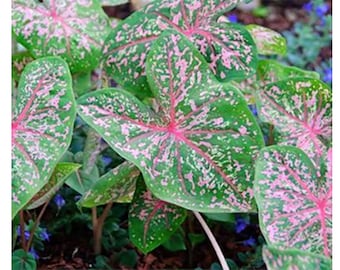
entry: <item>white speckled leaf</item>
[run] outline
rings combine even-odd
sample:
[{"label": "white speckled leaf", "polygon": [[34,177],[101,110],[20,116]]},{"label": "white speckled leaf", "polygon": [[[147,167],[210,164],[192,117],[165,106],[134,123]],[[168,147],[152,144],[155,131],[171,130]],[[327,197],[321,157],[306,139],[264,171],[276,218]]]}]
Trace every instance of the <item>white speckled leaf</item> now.
[{"label": "white speckled leaf", "polygon": [[44,0],[42,4],[37,0],[14,0],[12,11],[12,28],[17,40],[27,48],[32,54],[36,58],[44,56],[60,56],[67,62],[72,72],[87,71],[94,69],[98,64],[103,43],[110,31],[110,24],[108,18],[102,9],[98,0]]},{"label": "white speckled leaf", "polygon": [[263,259],[266,265],[268,270],[332,270],[332,262],[329,258],[319,255],[294,249],[296,250],[291,249],[287,250],[281,250],[274,247],[264,246],[262,251],[263,255]]},{"label": "white speckled leaf", "polygon": [[112,75],[117,82],[128,90],[133,91],[146,91],[147,86],[145,67],[145,61],[152,44],[165,29],[175,30],[184,35],[193,42],[210,64],[210,68],[219,80],[228,81],[234,78],[245,78],[256,72],[257,57],[256,46],[248,31],[243,26],[226,23],[217,23],[217,17],[237,6],[238,0],[205,0],[201,1],[183,0],[167,0],[165,1],[154,1],[139,11],[134,13],[114,29],[105,42],[104,51],[104,65],[108,75]]},{"label": "white speckled leaf", "polygon": [[254,184],[256,201],[259,209],[259,217],[261,230],[266,239],[268,244],[273,244],[281,246],[284,248],[295,248],[328,256],[331,256],[332,224],[332,158],[331,149],[328,153],[327,168],[321,171],[322,175],[315,168],[312,162],[304,152],[296,147],[288,146],[271,146],[262,150],[260,155],[256,163],[255,183]]},{"label": "white speckled leaf", "polygon": [[129,236],[132,243],[144,253],[148,253],[166,241],[178,228],[186,218],[186,211],[185,209],[158,199],[153,196],[151,192],[147,190],[143,182],[139,180],[137,183],[136,191],[130,207],[129,216]]},{"label": "white speckled leaf", "polygon": [[327,85],[318,80],[303,77],[276,82],[266,86],[264,90],[257,92],[257,105],[259,109],[259,115],[262,121],[269,122],[274,125],[278,132],[279,136],[275,139],[279,144],[296,146],[306,152],[310,158],[314,160],[317,164],[319,159],[326,151],[326,146],[331,140],[332,126],[332,95],[331,91]]},{"label": "white speckled leaf", "polygon": [[62,162],[64,163],[58,163],[53,172],[53,173],[48,182],[31,200],[28,204],[28,207],[25,208],[29,210],[36,208],[40,206],[46,202],[51,198],[54,196],[54,195],[60,188],[71,174],[75,171],[81,166],[80,164],[70,163]]},{"label": "white speckled leaf", "polygon": [[70,72],[66,63],[62,59],[55,57],[47,57],[36,60],[28,65],[27,65],[22,74],[18,88],[18,96],[13,109],[12,128],[12,213],[13,217],[48,181],[58,161],[69,147],[71,140],[74,120],[76,115],[74,98],[72,90],[72,84]]},{"label": "white speckled leaf", "polygon": [[163,200],[190,209],[203,212],[230,211],[242,212],[256,209],[253,197],[252,183],[254,170],[253,163],[260,149],[264,144],[261,132],[241,93],[232,86],[219,83],[210,71],[208,65],[200,54],[190,42],[178,33],[166,33],[156,42],[147,59],[147,74],[151,89],[154,93],[160,113],[156,114],[148,107],[132,95],[123,90],[107,89],[82,96],[78,101],[78,111],[81,117],[101,135],[116,152],[126,159],[134,163],[142,172],[147,185],[154,195]]},{"label": "white speckled leaf", "polygon": [[250,33],[254,40],[257,47],[258,53],[262,55],[285,55],[287,50],[285,38],[280,34],[268,28],[261,26],[253,24],[251,24],[246,26],[246,28]]},{"label": "white speckled leaf", "polygon": [[138,168],[131,163],[126,161],[104,175],[99,178],[87,192],[83,196],[78,202],[79,205],[83,207],[92,207],[105,204],[112,202],[124,203],[131,202],[135,189],[136,180],[140,174]]}]

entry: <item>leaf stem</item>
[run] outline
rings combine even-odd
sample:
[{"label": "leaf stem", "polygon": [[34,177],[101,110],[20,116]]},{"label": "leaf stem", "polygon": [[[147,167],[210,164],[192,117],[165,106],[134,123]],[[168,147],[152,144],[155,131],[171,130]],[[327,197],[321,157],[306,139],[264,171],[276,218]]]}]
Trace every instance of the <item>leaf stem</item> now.
[{"label": "leaf stem", "polygon": [[197,212],[193,211],[193,213],[196,217],[200,223],[208,237],[212,245],[221,264],[223,270],[229,270],[229,268],[227,264],[224,256],[219,245],[218,244],[215,238],[210,229],[201,215]]},{"label": "leaf stem", "polygon": [[24,214],[23,210],[20,210],[19,214],[20,216],[20,228],[21,240],[22,250],[23,248],[26,252],[26,244],[25,233],[24,235],[25,231],[25,225]]},{"label": "leaf stem", "polygon": [[50,201],[50,199],[46,201],[37,218],[30,232],[30,236],[27,244],[26,247],[25,251],[28,252],[29,248],[32,243],[35,231],[38,225],[39,224],[42,217]]}]

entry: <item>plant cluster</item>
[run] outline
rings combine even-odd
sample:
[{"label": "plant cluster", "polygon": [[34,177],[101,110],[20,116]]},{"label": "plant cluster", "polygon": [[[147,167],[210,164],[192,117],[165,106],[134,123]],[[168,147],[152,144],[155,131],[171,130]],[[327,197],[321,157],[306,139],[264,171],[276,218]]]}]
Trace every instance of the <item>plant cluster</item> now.
[{"label": "plant cluster", "polygon": [[[257,250],[254,258],[244,254],[240,259],[253,266],[262,264],[258,257],[260,253],[268,269],[330,269],[332,249],[332,138],[332,93],[330,87],[319,79],[319,74],[283,64],[266,58],[285,54],[287,49],[284,37],[266,27],[255,25],[242,25],[228,21],[226,13],[236,7],[240,0],[201,0],[153,1],[113,27],[98,0],[64,0],[58,1],[14,0],[12,15],[14,39],[28,50],[13,57],[12,182],[12,214],[14,227],[18,229],[22,248],[13,252],[13,269],[35,269],[33,234],[46,241],[47,234],[40,225],[41,218],[52,199],[60,212],[65,204],[64,198],[56,192],[65,184],[80,195],[74,205],[80,208],[89,208],[92,214],[93,246],[94,254],[100,254],[103,245],[113,246],[102,237],[113,205],[117,203],[129,203],[128,218],[128,232],[130,240],[142,253],[148,253],[167,241],[179,228],[191,212],[200,221],[218,256],[223,269],[229,269],[234,263],[225,259],[213,235],[199,212],[216,217],[233,213],[258,213],[259,224],[266,244]],[[25,211],[41,207],[33,225],[28,226]],[[246,225],[246,221],[237,220],[237,230],[242,231]],[[250,238],[243,243],[250,246],[261,240]],[[105,260],[98,258],[98,264],[105,265]],[[130,258],[135,257],[132,251],[127,251]],[[119,85],[113,88],[111,80]],[[30,235],[26,242],[27,231]]]}]

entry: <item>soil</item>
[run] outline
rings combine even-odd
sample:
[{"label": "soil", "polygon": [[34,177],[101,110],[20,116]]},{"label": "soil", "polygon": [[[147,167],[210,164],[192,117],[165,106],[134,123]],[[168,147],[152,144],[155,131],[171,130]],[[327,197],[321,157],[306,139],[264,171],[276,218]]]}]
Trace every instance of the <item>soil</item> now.
[{"label": "soil", "polygon": [[[51,241],[46,244],[44,254],[41,255],[39,262],[38,270],[44,270],[48,269],[52,270],[63,269],[67,270],[80,269],[89,269],[94,262],[94,256],[92,252],[92,246],[89,241],[92,237],[91,230],[85,228],[79,228],[70,236],[52,237]],[[146,256],[132,246],[127,246],[126,249],[135,249],[138,255],[138,263],[136,269],[140,270],[155,269],[192,269],[199,266],[204,269],[209,269],[212,263],[219,262],[210,243],[207,239],[206,241],[189,251],[170,252],[161,246]],[[270,10],[268,16],[264,18],[256,17],[250,12],[246,12],[239,10],[232,11],[231,14],[236,14],[240,23],[249,24],[256,24],[264,26],[280,32],[291,29],[295,21],[306,21],[306,14],[301,8],[301,4],[307,1],[284,1],[296,3],[300,5],[278,5],[279,1],[272,1],[267,6]],[[226,257],[233,259],[236,263],[241,263],[236,253],[249,251],[254,253],[254,248],[245,246],[240,242],[250,235],[252,235],[256,238],[261,234],[257,226],[251,228],[242,235],[233,233],[216,223],[213,231],[218,242],[220,243],[222,250]],[[104,10],[109,16],[124,19],[133,12],[131,4],[127,4],[116,7],[105,7]],[[332,48],[323,48],[320,58],[327,59],[332,56]],[[203,233],[199,224],[194,222],[194,233]],[[121,265],[113,265],[113,269],[129,269]],[[109,254],[104,254],[112,259],[113,253]],[[255,269],[266,269],[265,266]],[[327,2],[331,6],[331,1]]]}]

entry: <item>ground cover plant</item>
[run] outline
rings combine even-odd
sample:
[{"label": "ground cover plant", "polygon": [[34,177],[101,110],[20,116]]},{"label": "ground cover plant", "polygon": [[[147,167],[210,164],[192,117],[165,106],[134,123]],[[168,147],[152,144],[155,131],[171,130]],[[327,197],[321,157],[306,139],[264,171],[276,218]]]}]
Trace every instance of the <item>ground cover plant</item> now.
[{"label": "ground cover plant", "polygon": [[[200,269],[200,264],[193,265],[193,249],[205,240],[204,234],[195,234],[192,228],[194,217],[202,227],[219,261],[212,269],[332,269],[332,91],[329,85],[321,80],[318,73],[276,61],[290,50],[282,34],[260,25],[235,23],[227,14],[243,1],[195,0],[153,1],[120,22],[111,22],[101,5],[114,5],[122,2],[93,0],[29,1],[13,0],[12,27],[15,41],[26,49],[13,55],[12,186],[13,249],[13,269],[37,269],[41,252],[54,233],[70,232],[84,226],[93,236],[78,234],[88,245],[90,236],[95,260],[88,269],[113,269],[110,260],[101,254],[109,250],[115,254],[114,262],[130,269],[136,267],[138,254],[148,254],[161,246],[171,251],[188,249],[192,268]],[[244,246],[257,246],[253,253],[240,253],[237,261],[224,254],[209,225],[217,221],[234,224],[237,233],[259,229],[258,238],[248,235],[242,242]],[[44,223],[42,218],[48,216],[51,224]],[[145,261],[144,270],[153,263]],[[72,253],[72,259],[80,249],[76,248]],[[253,226],[250,221],[254,217],[257,224]],[[48,224],[50,228],[51,234],[45,229]],[[188,232],[182,229],[188,224]]]}]

